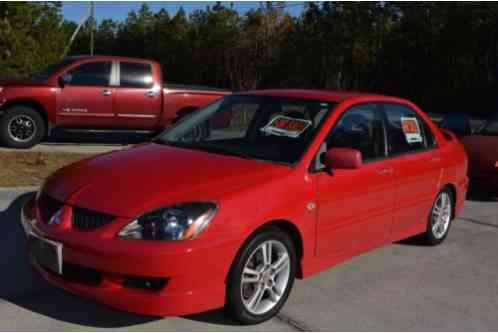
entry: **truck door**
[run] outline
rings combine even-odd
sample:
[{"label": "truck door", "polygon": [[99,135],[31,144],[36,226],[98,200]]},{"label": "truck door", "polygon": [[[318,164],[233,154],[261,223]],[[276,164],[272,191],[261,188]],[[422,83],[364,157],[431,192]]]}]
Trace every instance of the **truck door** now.
[{"label": "truck door", "polygon": [[162,90],[160,84],[160,73],[153,73],[153,69],[150,63],[141,62],[121,61],[119,64],[118,86],[116,88],[115,113],[118,126],[122,128],[143,129],[152,129],[158,122],[162,106]]},{"label": "truck door", "polygon": [[114,89],[111,85],[112,61],[96,61],[94,62],[86,62],[70,70],[63,75],[64,86],[60,91],[60,95],[57,101],[57,114],[58,122],[67,127],[100,127],[104,128],[113,126],[114,118],[113,102],[114,96]]}]

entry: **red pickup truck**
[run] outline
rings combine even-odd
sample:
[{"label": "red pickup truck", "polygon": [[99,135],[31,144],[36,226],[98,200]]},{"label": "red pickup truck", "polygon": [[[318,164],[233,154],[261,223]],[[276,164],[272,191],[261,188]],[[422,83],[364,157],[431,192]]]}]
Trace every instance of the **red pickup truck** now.
[{"label": "red pickup truck", "polygon": [[28,148],[34,146],[51,133],[55,128],[89,130],[134,130],[158,132],[185,115],[231,92],[212,88],[163,84],[161,66],[156,61],[110,56],[79,56],[66,58],[59,63],[49,67],[27,80],[0,80],[0,144],[15,148]]}]

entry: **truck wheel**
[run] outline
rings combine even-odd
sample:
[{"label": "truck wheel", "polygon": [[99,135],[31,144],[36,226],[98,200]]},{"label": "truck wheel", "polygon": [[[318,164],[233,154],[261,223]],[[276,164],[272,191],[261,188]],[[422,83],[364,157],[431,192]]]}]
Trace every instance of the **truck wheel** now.
[{"label": "truck wheel", "polygon": [[35,110],[29,107],[23,106],[15,106],[7,111],[0,120],[0,142],[8,147],[23,149],[31,148],[40,142],[43,138],[46,132],[46,126],[44,121],[40,114]]}]

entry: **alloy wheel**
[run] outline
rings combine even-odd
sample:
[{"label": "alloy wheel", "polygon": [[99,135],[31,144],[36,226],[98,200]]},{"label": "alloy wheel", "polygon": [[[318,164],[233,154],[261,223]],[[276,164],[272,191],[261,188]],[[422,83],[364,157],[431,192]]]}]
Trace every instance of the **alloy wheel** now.
[{"label": "alloy wheel", "polygon": [[431,227],[433,234],[436,239],[442,239],[447,232],[450,224],[452,212],[452,202],[450,196],[447,192],[441,192],[434,206],[433,213],[433,222]]},{"label": "alloy wheel", "polygon": [[279,302],[287,287],[290,279],[290,258],[288,250],[280,241],[274,240],[267,240],[259,245],[251,254],[245,265],[242,273],[241,290],[242,301],[247,311],[255,315],[262,315],[273,309]]},{"label": "alloy wheel", "polygon": [[33,139],[36,134],[37,127],[36,126],[36,122],[30,117],[26,115],[17,115],[10,120],[8,124],[8,132],[12,139],[18,142],[27,142]]}]

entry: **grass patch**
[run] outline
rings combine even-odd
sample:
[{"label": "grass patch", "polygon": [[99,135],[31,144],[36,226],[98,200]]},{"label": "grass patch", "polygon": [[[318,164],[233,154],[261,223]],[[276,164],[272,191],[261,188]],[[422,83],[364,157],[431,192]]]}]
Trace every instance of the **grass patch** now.
[{"label": "grass patch", "polygon": [[41,185],[44,179],[48,177],[51,173],[64,166],[77,161],[92,156],[88,154],[58,153],[28,152],[0,152],[0,187],[35,186]]}]

